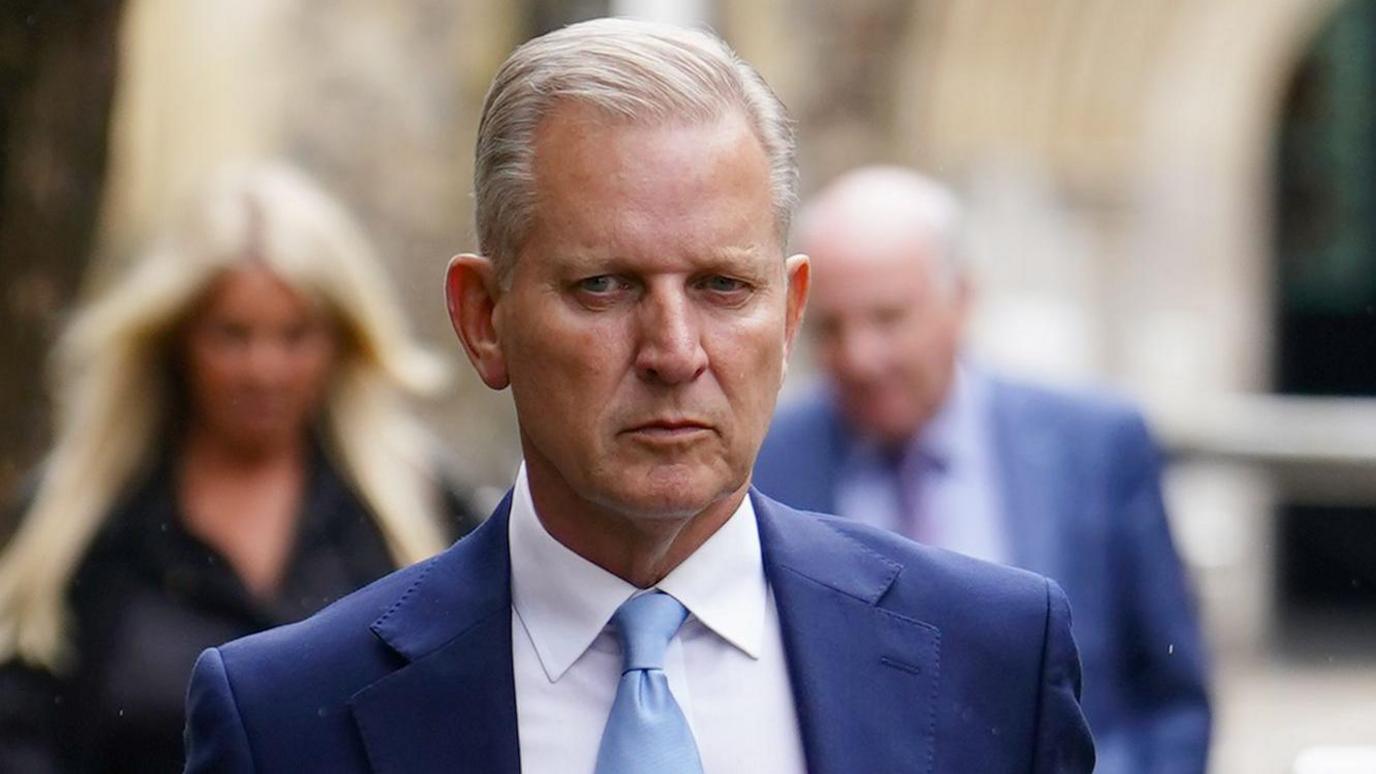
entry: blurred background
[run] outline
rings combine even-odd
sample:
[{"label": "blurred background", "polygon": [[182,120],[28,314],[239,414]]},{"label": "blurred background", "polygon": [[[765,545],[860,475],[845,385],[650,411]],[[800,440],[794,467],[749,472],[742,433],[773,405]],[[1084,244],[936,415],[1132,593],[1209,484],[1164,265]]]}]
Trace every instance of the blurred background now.
[{"label": "blurred background", "polygon": [[[1376,0],[719,0],[671,1],[279,0],[5,0],[0,12],[0,501],[13,502],[49,440],[46,350],[75,302],[101,288],[191,184],[228,158],[283,156],[311,172],[359,214],[397,278],[421,335],[454,362],[459,377],[449,399],[428,410],[469,479],[497,490],[506,487],[518,458],[510,399],[486,390],[467,369],[444,313],[439,276],[450,254],[474,247],[470,201],[471,147],[486,82],[512,47],[529,37],[583,18],[621,12],[713,27],[764,73],[799,120],[805,194],[852,165],[875,162],[910,163],[954,185],[966,198],[980,290],[972,344],[986,361],[1049,382],[1107,384],[1141,401],[1172,458],[1167,482],[1175,536],[1194,574],[1216,667],[1215,773],[1287,772],[1307,748],[1376,743],[1376,317]],[[805,351],[792,378],[809,377]]]}]

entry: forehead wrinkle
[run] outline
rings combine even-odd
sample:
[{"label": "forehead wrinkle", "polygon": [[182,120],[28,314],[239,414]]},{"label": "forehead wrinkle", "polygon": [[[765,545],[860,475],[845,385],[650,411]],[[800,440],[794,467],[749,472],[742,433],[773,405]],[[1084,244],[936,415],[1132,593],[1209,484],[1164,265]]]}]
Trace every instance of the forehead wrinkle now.
[{"label": "forehead wrinkle", "polygon": [[[602,221],[581,224],[592,232],[575,244],[568,244],[559,252],[570,261],[587,263],[639,259],[647,256],[687,260],[695,264],[714,264],[756,260],[768,247],[759,240],[769,239],[773,233],[763,230],[751,234],[748,222],[724,222],[703,213],[695,213],[677,218],[654,211],[639,211],[632,207]],[[677,228],[665,229],[666,222],[681,221]]]},{"label": "forehead wrinkle", "polygon": [[[654,126],[598,124],[575,108],[545,119],[537,138],[536,179],[537,202],[531,231],[542,234],[543,251],[563,264],[607,266],[613,261],[634,271],[685,263],[694,267],[757,261],[760,254],[777,246],[766,168],[755,136],[723,127],[703,138],[720,159],[706,167],[691,163],[684,153],[703,154],[704,148],[675,148],[670,155],[683,160],[674,176],[664,176],[661,168],[672,163],[643,163],[647,153],[654,153],[664,131],[680,126],[689,131],[704,125],[695,123]],[[612,210],[590,211],[590,201],[612,202]],[[597,143],[603,152],[589,155],[589,142]],[[743,185],[741,175],[753,176]]]},{"label": "forehead wrinkle", "polygon": [[760,251],[753,245],[726,245],[710,248],[706,254],[707,259],[717,262],[730,263],[744,261],[752,262],[760,257]]},{"label": "forehead wrinkle", "polygon": [[608,249],[596,248],[586,250],[577,248],[560,252],[556,259],[564,272],[572,274],[595,273],[618,273],[635,274],[688,272],[705,270],[762,269],[761,251],[752,246],[708,246],[701,250],[659,250],[648,260]]},{"label": "forehead wrinkle", "polygon": [[[635,121],[607,121],[607,117],[591,106],[570,102],[558,106],[540,122],[535,134],[534,170],[536,178],[560,176],[575,190],[594,190],[668,204],[675,199],[697,199],[720,180],[711,169],[688,165],[686,173],[667,179],[657,174],[653,166],[642,163],[646,153],[656,153],[655,144],[662,132],[676,128],[722,127],[725,131],[703,138],[708,147],[697,148],[694,153],[702,155],[724,149],[726,156],[735,157],[730,171],[735,175],[759,172],[767,194],[771,193],[768,162],[763,146],[743,115],[730,111],[701,120]],[[559,132],[568,136],[568,142],[588,141],[589,136],[612,135],[616,141],[612,146],[617,152],[598,157],[596,166],[587,163],[589,158],[550,153],[548,146]]]}]

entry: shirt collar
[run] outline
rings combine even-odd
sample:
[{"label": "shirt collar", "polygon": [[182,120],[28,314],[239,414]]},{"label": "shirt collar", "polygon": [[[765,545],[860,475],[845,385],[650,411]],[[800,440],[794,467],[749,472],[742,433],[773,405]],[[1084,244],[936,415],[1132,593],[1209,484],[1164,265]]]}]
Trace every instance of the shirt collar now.
[{"label": "shirt collar", "polygon": [[[512,598],[517,617],[529,636],[548,679],[556,682],[592,644],[618,607],[641,590],[568,549],[546,532],[534,508],[525,467],[522,463],[514,485],[509,524]],[[748,495],[727,522],[655,587],[677,598],[697,621],[752,658],[759,658],[763,640],[767,595],[756,517]]]},{"label": "shirt collar", "polygon": [[974,395],[975,385],[964,367],[958,363],[953,373],[951,386],[945,399],[937,411],[911,441],[910,450],[918,452],[941,469],[959,462],[965,451],[973,422],[976,401]]}]

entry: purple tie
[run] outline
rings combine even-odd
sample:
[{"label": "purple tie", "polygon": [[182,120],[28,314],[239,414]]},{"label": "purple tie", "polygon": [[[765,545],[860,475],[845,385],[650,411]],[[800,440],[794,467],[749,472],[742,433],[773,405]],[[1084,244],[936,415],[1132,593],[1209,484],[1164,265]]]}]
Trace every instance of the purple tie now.
[{"label": "purple tie", "polygon": [[909,447],[904,449],[892,459],[892,469],[898,497],[899,510],[897,528],[900,533],[909,538],[924,543],[931,543],[935,538],[925,512],[924,480],[931,467],[926,454],[917,448]]}]

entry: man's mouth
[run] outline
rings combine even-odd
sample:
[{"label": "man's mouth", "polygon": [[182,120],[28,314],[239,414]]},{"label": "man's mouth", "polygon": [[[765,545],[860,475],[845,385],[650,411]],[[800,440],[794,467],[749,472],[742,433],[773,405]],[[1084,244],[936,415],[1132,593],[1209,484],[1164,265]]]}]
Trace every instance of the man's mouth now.
[{"label": "man's mouth", "polygon": [[712,431],[712,425],[698,420],[688,419],[657,419],[630,426],[625,433],[647,438],[661,438],[666,439],[686,438],[699,433]]}]

